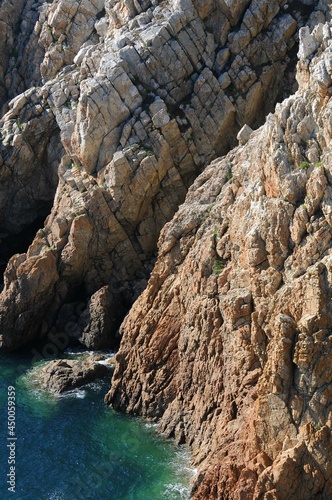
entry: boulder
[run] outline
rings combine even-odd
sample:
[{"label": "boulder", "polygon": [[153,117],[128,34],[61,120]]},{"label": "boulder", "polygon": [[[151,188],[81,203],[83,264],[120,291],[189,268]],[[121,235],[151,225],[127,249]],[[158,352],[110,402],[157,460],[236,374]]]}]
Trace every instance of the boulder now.
[{"label": "boulder", "polygon": [[41,368],[38,374],[38,379],[41,387],[54,393],[60,394],[80,387],[97,379],[101,379],[111,375],[112,365],[99,363],[105,358],[98,360],[97,357],[90,357],[82,361],[80,360],[63,359],[51,361]]}]

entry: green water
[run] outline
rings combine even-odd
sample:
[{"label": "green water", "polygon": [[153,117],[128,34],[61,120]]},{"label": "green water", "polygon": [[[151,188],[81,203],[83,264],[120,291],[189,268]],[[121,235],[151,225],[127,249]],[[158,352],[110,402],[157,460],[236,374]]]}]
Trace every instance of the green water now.
[{"label": "green water", "polygon": [[[1,433],[0,452],[1,470],[0,487],[0,499],[31,500],[87,500],[91,499],[130,500],[175,500],[189,498],[189,483],[192,476],[186,451],[177,447],[157,434],[154,427],[136,419],[112,411],[103,402],[103,397],[108,387],[108,382],[94,383],[60,398],[36,389],[31,376],[32,361],[21,355],[11,355],[0,358]],[[8,440],[9,434],[7,419],[8,386],[15,387],[15,430],[11,428],[16,439],[14,451],[14,440]],[[15,459],[15,493],[8,490],[9,459]],[[12,444],[12,456],[8,444]]]}]

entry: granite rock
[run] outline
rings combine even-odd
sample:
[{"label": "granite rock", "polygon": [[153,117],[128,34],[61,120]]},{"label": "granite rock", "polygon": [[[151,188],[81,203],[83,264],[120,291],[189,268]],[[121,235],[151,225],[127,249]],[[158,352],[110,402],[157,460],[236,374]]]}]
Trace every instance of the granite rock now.
[{"label": "granite rock", "polygon": [[[146,289],[130,310],[120,329],[122,339],[111,387],[105,399],[111,407],[156,420],[166,435],[190,446],[194,465],[199,469],[192,491],[194,500],[222,498],[325,499],[331,497],[331,437],[332,373],[330,365],[331,345],[332,230],[330,211],[332,173],[331,128],[331,92],[317,77],[317,67],[328,67],[330,43],[323,48],[316,38],[316,50],[309,61],[300,59],[298,66],[299,91],[278,105],[262,127],[252,133],[247,143],[239,146],[222,158],[214,160],[190,187],[185,202],[160,233],[158,258]],[[324,33],[331,29],[331,23],[326,23]],[[321,37],[318,29],[312,36]]]},{"label": "granite rock", "polygon": [[[130,305],[146,284],[155,254],[157,238],[161,229],[173,216],[195,178],[213,158],[228,151],[236,142],[236,134],[245,123],[254,128],[263,121],[266,113],[273,108],[297,42],[297,30],[307,22],[313,25],[325,20],[327,9],[325,3],[299,10],[297,2],[288,2],[287,13],[279,0],[253,2],[201,2],[197,0],[179,0],[135,2],[54,0],[49,2],[26,0],[18,5],[14,16],[11,4],[3,1],[0,7],[0,18],[12,20],[5,25],[6,37],[10,42],[1,56],[0,86],[4,113],[1,120],[0,174],[2,180],[0,192],[0,234],[18,234],[44,213],[53,199],[53,208],[26,254],[27,267],[50,250],[54,256],[54,267],[47,279],[53,284],[44,290],[42,273],[36,286],[22,288],[15,269],[6,272],[4,289],[0,297],[1,349],[11,349],[36,335],[44,335],[54,330],[62,306],[83,289],[85,302],[105,286],[111,286],[113,299]],[[315,77],[324,88],[329,85],[327,74],[330,62],[327,58]],[[315,30],[322,40],[328,40],[325,32]],[[18,314],[20,327],[17,333],[15,324]],[[81,332],[81,340],[88,338]]]}]

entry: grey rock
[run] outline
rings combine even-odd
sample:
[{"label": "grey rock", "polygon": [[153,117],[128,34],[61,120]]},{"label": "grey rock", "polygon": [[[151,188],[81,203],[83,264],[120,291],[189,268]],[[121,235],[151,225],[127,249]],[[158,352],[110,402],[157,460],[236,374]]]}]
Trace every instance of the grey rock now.
[{"label": "grey rock", "polygon": [[[60,309],[80,289],[84,290],[86,302],[106,286],[122,290],[128,304],[136,298],[137,284],[145,281],[150,271],[144,260],[153,258],[160,229],[172,217],[198,173],[214,158],[228,151],[235,143],[237,131],[245,123],[254,128],[265,118],[267,102],[272,106],[278,94],[288,62],[286,57],[296,40],[297,19],[290,1],[287,13],[281,11],[280,1],[205,2],[186,0],[168,0],[162,6],[158,3],[125,1],[87,1],[62,0],[44,3],[36,10],[28,0],[16,18],[23,25],[20,34],[15,35],[11,21],[4,27],[9,46],[13,47],[15,42],[20,55],[17,60],[4,50],[3,57],[4,104],[8,109],[1,122],[2,143],[1,147],[0,232],[18,232],[37,217],[41,204],[54,198],[52,210],[28,251],[23,264],[15,258],[5,274],[5,286],[0,298],[0,325],[2,349],[11,349],[43,332],[51,331],[58,318]],[[84,338],[90,328],[96,333],[98,301],[91,300]],[[327,57],[319,78],[327,92],[330,62]],[[13,10],[10,2],[2,2],[0,15],[8,21]],[[328,43],[328,32],[324,26],[315,36]],[[51,253],[53,261],[44,266],[46,253]],[[23,278],[26,272],[33,273],[33,280]],[[108,329],[105,314],[102,328]],[[221,70],[225,76],[218,80]]]},{"label": "grey rock", "polygon": [[237,135],[237,138],[241,146],[247,143],[253,131],[246,123],[241,129]]}]

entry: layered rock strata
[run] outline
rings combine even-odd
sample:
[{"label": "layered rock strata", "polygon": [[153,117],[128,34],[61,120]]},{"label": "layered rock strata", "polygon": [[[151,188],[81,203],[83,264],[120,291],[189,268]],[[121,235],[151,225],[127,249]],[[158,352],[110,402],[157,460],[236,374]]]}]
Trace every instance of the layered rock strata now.
[{"label": "layered rock strata", "polygon": [[[92,347],[103,345],[94,333],[86,340],[92,316],[111,314],[111,322],[103,321],[103,340],[112,337],[123,315],[120,304],[128,306],[146,285],[159,231],[175,212],[197,174],[216,156],[227,151],[235,142],[236,133],[244,123],[254,126],[261,122],[266,111],[271,109],[283,84],[282,78],[296,49],[297,32],[313,10],[310,23],[326,20],[326,3],[273,0],[259,0],[252,2],[180,0],[135,2],[55,0],[51,2],[20,1],[12,17],[12,3],[1,2],[0,16],[6,48],[1,54],[0,79],[2,106],[6,113],[1,120],[0,197],[0,231],[5,234],[18,232],[36,218],[56,191],[52,212],[27,252],[11,259],[4,277],[4,290],[0,297],[1,350],[14,348],[42,335],[57,331],[64,309],[74,303],[79,293],[85,302],[86,312],[75,315],[76,336]],[[99,309],[93,313],[95,303]]]},{"label": "layered rock strata", "polygon": [[332,131],[331,127],[332,99],[332,22],[299,31],[301,42],[297,75],[299,90],[276,108],[275,114],[270,114],[264,126],[252,133],[247,143],[236,148],[223,158],[213,161],[192,185],[184,203],[171,221],[163,228],[159,241],[159,255],[147,288],[136,302],[121,327],[122,339],[111,389],[105,400],[115,408],[157,420],[166,434],[190,445],[199,473],[193,488],[194,499],[328,499],[332,497],[332,372],[331,368],[332,218]]}]

